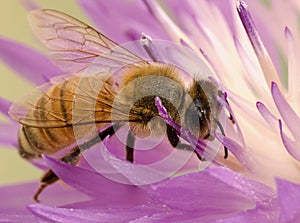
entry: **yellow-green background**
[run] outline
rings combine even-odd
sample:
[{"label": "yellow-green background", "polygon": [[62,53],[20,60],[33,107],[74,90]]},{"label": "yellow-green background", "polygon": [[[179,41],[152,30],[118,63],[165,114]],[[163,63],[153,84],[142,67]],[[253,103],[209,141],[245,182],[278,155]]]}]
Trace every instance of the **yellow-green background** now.
[{"label": "yellow-green background", "polygon": [[[22,5],[20,0],[10,0],[8,1],[1,1],[0,14],[0,33],[1,37],[5,37],[19,41],[37,49],[42,50],[44,49],[37,43],[32,34],[28,25],[26,16],[28,11]],[[11,148],[0,147],[0,186],[40,178],[41,172],[20,158],[16,150]],[[0,96],[14,101],[20,98],[33,87],[30,83],[26,82],[19,77],[0,61]],[[63,11],[86,21],[85,17],[82,13],[75,0],[35,0],[42,8],[50,8]],[[5,122],[5,119],[1,115],[0,120]]]}]

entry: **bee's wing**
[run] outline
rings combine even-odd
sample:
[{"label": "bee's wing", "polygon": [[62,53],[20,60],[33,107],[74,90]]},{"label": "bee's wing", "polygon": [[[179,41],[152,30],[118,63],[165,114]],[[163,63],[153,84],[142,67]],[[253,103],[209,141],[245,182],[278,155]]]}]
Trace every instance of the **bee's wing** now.
[{"label": "bee's wing", "polygon": [[[130,64],[134,67],[148,63],[87,25],[74,18],[63,13],[53,10],[44,9],[32,11],[29,16],[32,27],[37,36],[51,51],[61,68],[71,74],[54,78],[49,82],[37,88],[20,101],[11,106],[9,113],[13,118],[22,124],[27,126],[47,128],[62,127],[66,127],[72,125],[81,125],[96,122],[111,122],[111,108],[115,92],[112,88],[112,80],[107,81],[107,76],[111,76],[112,70]],[[113,109],[117,114],[115,117],[123,118],[122,108],[117,107]],[[100,86],[104,87],[99,98]],[[89,72],[83,72],[86,68],[90,68]]]},{"label": "bee's wing", "polygon": [[69,72],[83,72],[91,63],[95,63],[95,59],[99,59],[103,61],[97,63],[102,67],[107,67],[108,71],[111,67],[139,63],[147,63],[146,61],[127,50],[86,24],[64,13],[58,11],[47,9],[40,10],[36,10],[29,13],[29,20],[33,30],[36,35],[43,44],[51,50],[51,54],[62,70]]},{"label": "bee's wing", "polygon": [[119,120],[111,120],[111,112],[114,98],[116,93],[113,87],[113,81],[108,74],[101,73],[96,75],[84,76],[64,75],[55,78],[41,86],[36,88],[21,100],[10,107],[9,113],[11,117],[23,125],[40,128],[55,128],[72,126],[77,125],[83,125],[97,123],[108,123],[114,121],[126,121],[127,116],[123,112],[122,108],[117,106],[114,107],[115,116]]}]

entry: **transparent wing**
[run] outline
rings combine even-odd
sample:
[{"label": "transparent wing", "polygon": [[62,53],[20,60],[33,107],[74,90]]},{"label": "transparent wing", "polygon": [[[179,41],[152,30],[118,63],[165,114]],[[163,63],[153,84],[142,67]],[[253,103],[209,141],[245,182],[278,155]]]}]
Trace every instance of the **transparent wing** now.
[{"label": "transparent wing", "polygon": [[64,13],[58,11],[47,9],[31,11],[28,18],[34,32],[41,42],[50,49],[53,57],[61,69],[67,72],[81,72],[87,68],[92,63],[98,64],[102,69],[105,68],[109,70],[114,67],[118,67],[129,64],[136,64],[147,63],[146,61],[127,50],[86,24]]},{"label": "transparent wing", "polygon": [[83,125],[97,123],[106,123],[119,121],[133,121],[138,119],[137,114],[132,116],[131,120],[128,120],[128,114],[123,113],[124,109],[121,105],[114,105],[115,120],[111,120],[111,114],[114,98],[116,94],[115,90],[113,88],[113,80],[106,74],[101,73],[85,77],[70,75],[59,76],[53,79],[50,82],[38,87],[33,91],[27,95],[20,101],[11,106],[9,112],[10,116],[22,124],[28,126],[42,128],[53,128],[66,127],[76,125]]},{"label": "transparent wing", "polygon": [[[51,51],[55,59],[62,69],[72,74],[65,75],[54,78],[49,82],[37,88],[26,96],[20,101],[11,106],[9,113],[14,119],[24,125],[35,127],[50,128],[65,127],[73,125],[80,125],[97,122],[98,123],[106,123],[111,121],[111,109],[115,92],[113,88],[112,72],[115,67],[117,69],[126,66],[140,66],[148,63],[95,30],[89,26],[70,16],[58,11],[45,9],[47,10],[35,10],[30,13],[29,18],[32,27],[37,36]],[[128,115],[123,114],[123,109],[116,106],[114,110],[118,119],[122,120],[126,118],[128,119]],[[136,113],[132,117],[138,118]]]}]

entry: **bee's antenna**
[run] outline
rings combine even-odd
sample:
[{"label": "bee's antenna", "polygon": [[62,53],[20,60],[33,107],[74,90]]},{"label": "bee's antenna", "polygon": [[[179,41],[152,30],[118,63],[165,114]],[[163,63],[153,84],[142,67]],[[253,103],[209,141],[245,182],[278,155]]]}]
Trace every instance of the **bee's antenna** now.
[{"label": "bee's antenna", "polygon": [[[221,95],[223,95],[225,103],[229,106],[227,107],[230,107],[230,105],[227,99],[227,93],[225,92],[221,92]],[[229,118],[233,125],[234,123],[235,125],[235,120],[232,114],[229,112],[230,114],[229,113]]]},{"label": "bee's antenna", "polygon": [[[233,125],[234,123],[235,125],[235,121],[232,115],[233,114],[229,114],[229,118]],[[227,99],[225,99],[225,101],[229,106],[229,103]]]},{"label": "bee's antenna", "polygon": [[[221,132],[223,136],[225,136],[225,132],[223,127],[221,123],[220,124],[219,120],[215,119],[214,120]],[[224,153],[224,159],[228,158],[228,150],[226,146],[224,146],[224,151],[225,155]]]},{"label": "bee's antenna", "polygon": [[142,45],[144,48],[146,52],[149,56],[154,62],[158,62],[159,61],[158,59],[158,55],[152,43],[152,38],[144,33],[142,33],[142,36],[141,41]]}]

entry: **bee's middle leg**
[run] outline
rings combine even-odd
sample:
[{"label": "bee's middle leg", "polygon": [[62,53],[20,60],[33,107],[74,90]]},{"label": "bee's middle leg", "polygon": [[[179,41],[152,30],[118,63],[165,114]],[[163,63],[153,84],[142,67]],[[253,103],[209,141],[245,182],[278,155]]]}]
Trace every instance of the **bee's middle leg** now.
[{"label": "bee's middle leg", "polygon": [[197,156],[200,161],[204,161],[205,159],[201,157],[199,153],[190,145],[183,143],[181,143],[179,138],[178,134],[177,134],[175,129],[169,125],[167,125],[167,131],[166,129],[168,139],[171,145],[175,148],[185,150],[194,151],[194,152]]},{"label": "bee's middle leg", "polygon": [[[98,134],[98,136],[89,141],[84,143],[79,146],[74,147],[73,149],[62,158],[60,160],[69,164],[75,165],[78,161],[82,151],[88,149],[94,145],[105,139],[107,136],[111,136],[115,134],[115,133],[121,126],[122,125],[115,124],[108,128]],[[40,184],[40,186],[37,192],[36,192],[34,196],[34,201],[39,202],[38,198],[42,191],[49,185],[54,183],[59,180],[59,177],[50,169],[45,173],[41,179]]]},{"label": "bee's middle leg", "polygon": [[130,131],[129,131],[127,136],[126,147],[126,160],[132,163],[134,160],[134,148],[135,138],[134,134]]}]

